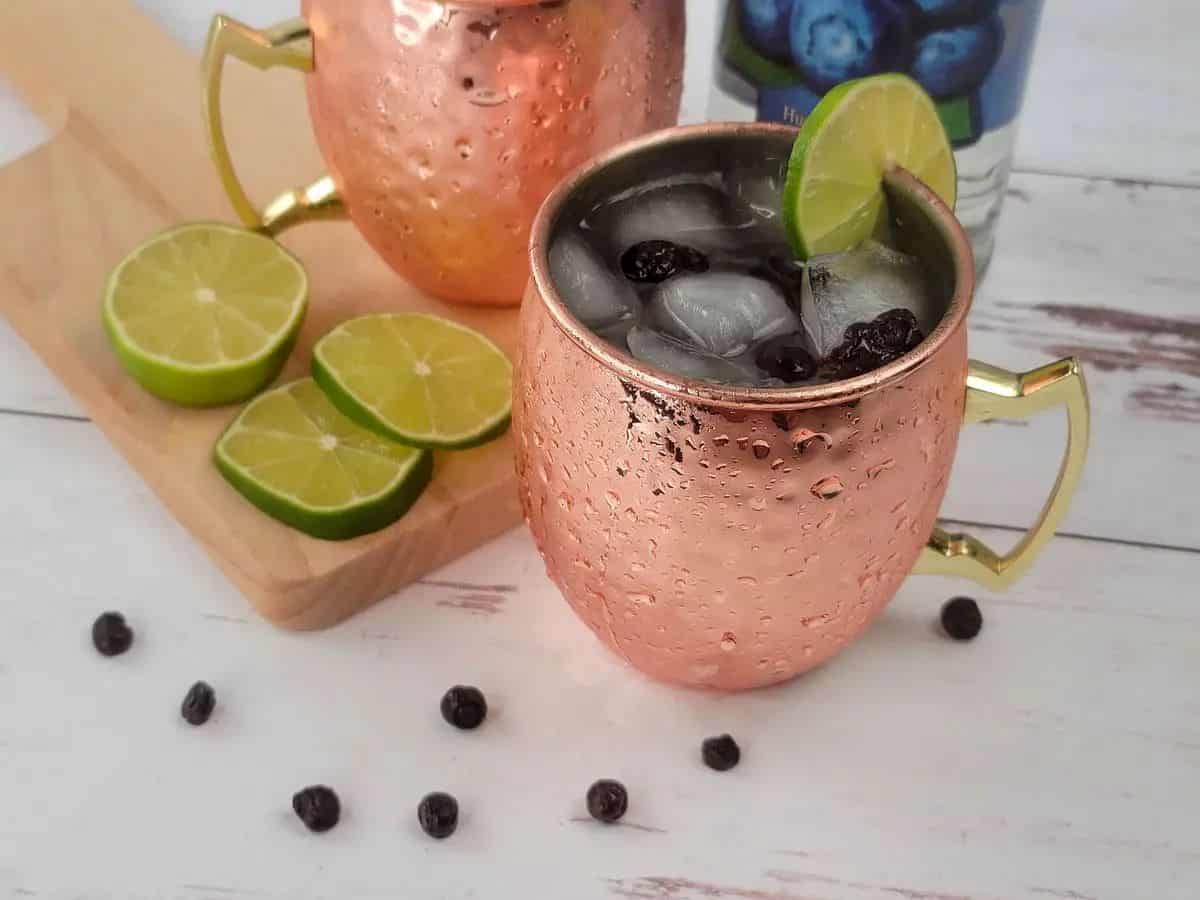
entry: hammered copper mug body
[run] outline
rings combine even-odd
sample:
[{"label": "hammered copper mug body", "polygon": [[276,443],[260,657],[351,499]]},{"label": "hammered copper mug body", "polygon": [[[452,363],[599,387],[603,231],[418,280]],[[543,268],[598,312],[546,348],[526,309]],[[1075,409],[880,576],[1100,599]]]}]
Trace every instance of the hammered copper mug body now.
[{"label": "hammered copper mug body", "polygon": [[[531,250],[533,275],[522,310],[514,406],[517,465],[525,514],[550,576],[589,629],[622,658],[655,678],[679,684],[736,690],[780,682],[830,659],[866,628],[913,570],[965,575],[997,588],[1015,580],[1054,531],[1078,478],[1087,440],[1087,395],[1078,368],[1071,359],[1020,375],[967,361],[966,319],[975,280],[968,241],[952,214],[928,189],[902,171],[888,176],[889,205],[906,248],[922,257],[947,305],[942,323],[915,351],[873,373],[842,382],[794,389],[726,387],[679,378],[641,364],[590,333],[562,304],[549,275],[547,248],[560,227],[578,222],[597,202],[644,182],[682,172],[707,173],[735,165],[775,176],[789,155],[795,131],[772,125],[713,125],[667,131],[625,146],[586,166],[555,191],[535,221]],[[1011,554],[1002,557],[971,537],[943,533],[935,525],[964,420],[1019,416],[1066,404],[1071,424],[1061,478],[1038,523]]]},{"label": "hammered copper mug body", "polygon": [[[275,232],[308,219],[348,214],[368,242],[400,274],[422,290],[445,300],[484,305],[517,305],[528,278],[527,251],[531,221],[541,203],[563,176],[598,152],[631,138],[675,123],[680,106],[685,30],[684,0],[558,0],[302,0],[303,18],[260,32],[220,15],[214,21],[205,58],[207,112],[215,162],[234,207],[246,225]],[[221,71],[228,55],[262,68],[281,66],[304,70],[313,130],[330,174],[309,187],[285,193],[260,214],[236,176],[220,116]]]}]

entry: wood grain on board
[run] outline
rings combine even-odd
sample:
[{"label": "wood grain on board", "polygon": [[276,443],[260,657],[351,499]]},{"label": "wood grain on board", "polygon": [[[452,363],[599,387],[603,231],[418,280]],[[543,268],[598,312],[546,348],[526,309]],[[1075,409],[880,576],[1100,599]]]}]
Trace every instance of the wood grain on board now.
[{"label": "wood grain on board", "polygon": [[[0,170],[0,310],[131,464],[264,616],[281,625],[307,629],[332,624],[519,522],[509,441],[439,458],[436,478],[421,501],[400,523],[378,534],[340,545],[310,539],[269,520],[225,485],[208,462],[211,446],[234,412],[177,410],[147,395],[122,374],[107,345],[98,318],[99,293],[107,270],[149,235],[181,221],[231,218],[210,163],[201,124],[198,61],[125,0],[94,0],[83,17],[75,0],[18,0],[0,5],[0,73],[55,132],[50,143]],[[285,240],[310,269],[313,306],[285,378],[305,373],[312,340],[343,318],[381,309],[430,309],[484,330],[509,351],[514,344],[514,313],[451,309],[414,291],[379,262],[348,224],[303,228]],[[269,194],[309,179],[321,169],[307,123],[301,76],[290,73],[264,75],[235,66],[230,72],[224,99],[238,167],[249,183]]]}]

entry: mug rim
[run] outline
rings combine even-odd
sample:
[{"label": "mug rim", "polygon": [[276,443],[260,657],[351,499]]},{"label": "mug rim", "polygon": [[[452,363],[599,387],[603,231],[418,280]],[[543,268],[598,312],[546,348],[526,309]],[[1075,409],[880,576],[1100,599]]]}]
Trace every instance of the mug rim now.
[{"label": "mug rim", "polygon": [[823,384],[794,387],[768,387],[725,385],[675,375],[645,364],[618,349],[583,324],[569,311],[552,280],[548,258],[551,233],[560,213],[579,188],[615,162],[653,150],[702,138],[756,135],[797,136],[799,128],[775,123],[707,123],[666,128],[621,144],[594,157],[565,177],[546,198],[533,221],[529,250],[532,287],[556,327],[589,356],[623,380],[642,388],[683,400],[722,408],[749,411],[784,411],[850,402],[901,380],[933,358],[964,324],[973,299],[975,283],[974,260],[967,235],[951,210],[930,188],[905,171],[897,174],[911,189],[911,195],[926,206],[953,258],[955,287],[946,311],[938,325],[917,348],[872,372],[857,377]]}]

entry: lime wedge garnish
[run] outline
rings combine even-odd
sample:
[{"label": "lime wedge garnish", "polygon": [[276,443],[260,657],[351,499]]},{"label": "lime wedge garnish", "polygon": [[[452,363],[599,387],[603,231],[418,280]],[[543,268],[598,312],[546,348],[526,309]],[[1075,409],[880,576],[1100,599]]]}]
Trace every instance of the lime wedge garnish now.
[{"label": "lime wedge garnish", "polygon": [[418,447],[450,449],[473,447],[497,436],[507,429],[511,413],[512,367],[504,353],[482,334],[445,319],[425,314],[378,314],[347,321],[322,338],[314,348],[313,376],[336,407],[355,422],[386,437]]},{"label": "lime wedge garnish", "polygon": [[147,390],[163,399],[189,406],[212,406],[242,401],[262,389],[278,375],[292,347],[306,311],[309,281],[300,262],[274,241],[253,232],[222,224],[196,223],[165,231],[138,247],[113,270],[107,282],[102,313],[103,322],[117,356],[128,373]]},{"label": "lime wedge garnish", "polygon": [[382,529],[399,519],[418,498],[432,477],[432,454],[387,440],[354,424],[337,411],[311,378],[306,378],[265,393],[249,404],[235,419],[216,444],[213,460],[226,479],[249,501],[273,517],[312,536],[329,540],[344,540]]},{"label": "lime wedge garnish", "polygon": [[829,91],[804,121],[790,159],[783,206],[785,221],[795,252],[804,260],[820,254],[849,250],[876,232],[887,212],[882,185],[883,172],[895,165],[906,169],[930,187],[953,209],[956,200],[957,182],[954,153],[932,100],[914,80],[900,74],[884,74],[846,82]]}]

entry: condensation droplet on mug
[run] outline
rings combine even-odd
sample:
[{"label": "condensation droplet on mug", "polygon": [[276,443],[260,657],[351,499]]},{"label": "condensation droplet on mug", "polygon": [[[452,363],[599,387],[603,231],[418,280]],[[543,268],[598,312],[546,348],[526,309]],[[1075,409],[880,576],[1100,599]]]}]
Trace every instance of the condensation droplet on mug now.
[{"label": "condensation droplet on mug", "polygon": [[810,489],[812,494],[819,499],[824,500],[830,500],[839,496],[845,489],[844,485],[839,476],[833,475],[821,479],[814,483]]},{"label": "condensation droplet on mug", "polygon": [[804,645],[802,648],[802,655],[806,658],[811,658],[814,654],[814,648],[810,645]]},{"label": "condensation droplet on mug", "polygon": [[760,617],[760,624],[765,628],[770,626],[773,622],[773,617],[769,615],[764,615]]},{"label": "condensation droplet on mug", "polygon": [[759,584],[758,579],[753,576],[746,575],[738,577],[737,582],[744,587],[755,588]]},{"label": "condensation droplet on mug", "polygon": [[559,507],[566,511],[570,511],[573,507],[573,499],[566,493],[561,493],[558,498]]},{"label": "condensation droplet on mug", "polygon": [[757,459],[765,459],[770,455],[771,447],[769,443],[761,439],[753,442],[751,446],[753,454]]},{"label": "condensation droplet on mug", "polygon": [[824,432],[816,432],[806,429],[800,429],[792,434],[793,449],[796,455],[802,455],[822,444],[825,450],[831,450],[834,445],[832,436]]},{"label": "condensation droplet on mug", "polygon": [[750,508],[757,512],[763,511],[767,505],[767,500],[760,496],[755,496],[750,502]]},{"label": "condensation droplet on mug", "polygon": [[889,458],[877,464],[868,468],[867,473],[869,479],[874,480],[887,471],[891,470],[895,466],[895,462],[894,458]]},{"label": "condensation droplet on mug", "polygon": [[720,649],[725,652],[731,652],[737,649],[737,640],[735,635],[731,632],[725,632],[720,641]]},{"label": "condensation droplet on mug", "polygon": [[728,435],[723,434],[713,437],[713,443],[715,447],[725,447],[730,443],[730,439]]},{"label": "condensation droplet on mug", "polygon": [[643,606],[654,606],[656,603],[656,598],[652,593],[646,592],[632,592],[627,595],[629,600],[636,605]]},{"label": "condensation droplet on mug", "polygon": [[604,494],[605,501],[610,508],[615,511],[620,506],[620,498],[614,491],[608,490]]},{"label": "condensation droplet on mug", "polygon": [[412,171],[422,180],[428,180],[433,177],[435,170],[429,160],[423,157],[415,156],[410,158],[410,166]]}]

